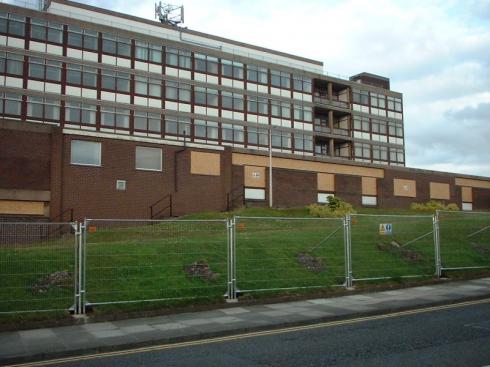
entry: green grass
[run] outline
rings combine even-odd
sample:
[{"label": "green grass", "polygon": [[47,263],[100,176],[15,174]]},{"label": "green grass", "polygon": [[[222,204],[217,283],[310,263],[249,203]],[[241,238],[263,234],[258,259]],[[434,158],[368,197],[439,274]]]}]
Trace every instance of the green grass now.
[{"label": "green grass", "polygon": [[[88,302],[98,304],[96,310],[123,311],[154,307],[173,307],[199,303],[221,303],[227,288],[227,233],[225,220],[210,222],[176,221],[147,225],[142,222],[128,223],[92,222],[86,245],[86,296]],[[287,294],[293,289],[327,288],[341,286],[345,275],[343,229],[341,219],[309,219],[306,208],[286,209],[248,208],[229,213],[204,213],[189,215],[182,219],[201,220],[222,219],[239,216],[236,229],[236,265],[237,287],[249,297],[255,294]],[[64,310],[73,305],[74,235],[66,233],[46,240],[23,240],[18,243],[0,244],[0,311]],[[352,261],[354,279],[389,277],[396,280],[406,276],[433,277],[435,266],[431,218],[398,218],[396,214],[421,214],[400,210],[386,210],[360,209],[362,214],[382,214],[390,216],[354,216],[352,224]],[[490,216],[476,214],[444,213],[441,217],[441,250],[443,267],[490,266],[490,228],[476,232],[490,225]],[[71,278],[42,292],[38,292],[34,285],[56,271],[69,271]],[[208,264],[214,276],[208,280],[187,274],[184,269],[199,260]],[[393,224],[393,234],[379,235],[379,223]],[[300,262],[298,255],[307,256],[319,266],[316,270]],[[143,301],[162,300],[146,303],[102,305],[107,302]],[[15,320],[15,316],[0,315],[0,321]],[[245,217],[270,217],[264,220]],[[46,316],[60,316],[59,311]],[[302,217],[305,219],[279,219]],[[401,250],[391,244],[403,246]]]}]

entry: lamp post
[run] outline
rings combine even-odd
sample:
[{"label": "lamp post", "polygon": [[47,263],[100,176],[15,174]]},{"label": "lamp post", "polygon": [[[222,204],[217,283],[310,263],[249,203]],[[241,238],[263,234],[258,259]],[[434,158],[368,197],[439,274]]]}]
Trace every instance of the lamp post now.
[{"label": "lamp post", "polygon": [[272,172],[272,125],[270,125],[269,132],[269,207],[272,208],[273,206],[273,193]]}]

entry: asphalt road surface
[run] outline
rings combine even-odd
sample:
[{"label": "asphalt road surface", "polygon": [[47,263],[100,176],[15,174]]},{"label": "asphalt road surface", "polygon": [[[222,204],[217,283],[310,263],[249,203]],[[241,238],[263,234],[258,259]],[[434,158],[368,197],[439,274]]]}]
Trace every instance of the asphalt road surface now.
[{"label": "asphalt road surface", "polygon": [[403,313],[394,317],[367,318],[357,322],[343,322],[319,324],[291,330],[272,331],[268,333],[253,333],[247,336],[222,338],[218,341],[205,340],[161,347],[161,350],[133,353],[123,355],[92,358],[86,360],[49,364],[68,367],[83,366],[199,366],[230,366],[234,367],[249,366],[415,366],[490,366],[490,302],[470,305],[440,309],[436,308],[428,312]]}]

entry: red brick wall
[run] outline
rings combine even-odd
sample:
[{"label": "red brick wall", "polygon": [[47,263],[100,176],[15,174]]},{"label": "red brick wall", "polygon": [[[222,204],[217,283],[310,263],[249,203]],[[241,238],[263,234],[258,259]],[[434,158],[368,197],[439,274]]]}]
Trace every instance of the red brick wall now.
[{"label": "red brick wall", "polygon": [[[182,147],[167,146],[111,139],[89,138],[74,136],[65,136],[63,140],[62,193],[63,209],[74,208],[76,219],[91,218],[150,218],[150,205],[167,195],[172,194],[174,216],[194,212],[226,209],[226,179],[230,180],[231,168],[224,168],[231,165],[229,152],[221,154],[221,176],[190,175],[190,148],[177,153],[177,169],[178,177],[176,183],[174,177],[175,171],[174,156]],[[102,142],[102,167],[83,166],[70,164],[70,140],[86,140]],[[136,170],[135,165],[135,146],[144,146],[162,148],[163,154],[163,171],[159,172]],[[118,179],[127,181],[127,191],[116,191],[116,183]],[[166,205],[166,199],[155,210],[163,209]],[[165,216],[169,217],[169,211],[165,211]],[[173,190],[177,183],[176,191]]]},{"label": "red brick wall", "polygon": [[6,129],[0,129],[0,189],[7,189],[34,190],[50,190],[50,152],[51,142],[49,133],[36,132]]}]

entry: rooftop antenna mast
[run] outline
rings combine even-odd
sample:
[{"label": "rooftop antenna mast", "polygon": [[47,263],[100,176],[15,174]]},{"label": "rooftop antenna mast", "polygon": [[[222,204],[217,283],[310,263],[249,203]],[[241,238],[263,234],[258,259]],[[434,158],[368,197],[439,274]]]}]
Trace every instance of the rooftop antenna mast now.
[{"label": "rooftop antenna mast", "polygon": [[184,6],[177,6],[169,4],[164,4],[160,1],[157,5],[155,2],[155,18],[160,20],[161,23],[176,26],[184,22]]}]

